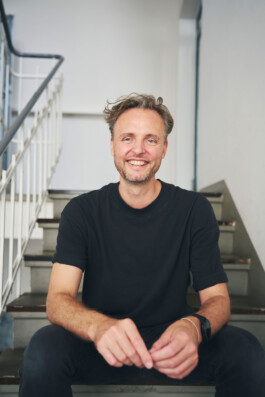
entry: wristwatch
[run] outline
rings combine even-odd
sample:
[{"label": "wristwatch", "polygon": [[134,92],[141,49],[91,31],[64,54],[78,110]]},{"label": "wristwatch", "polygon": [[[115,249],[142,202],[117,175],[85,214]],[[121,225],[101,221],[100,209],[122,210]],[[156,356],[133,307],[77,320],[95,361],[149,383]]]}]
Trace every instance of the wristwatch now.
[{"label": "wristwatch", "polygon": [[211,326],[209,320],[205,317],[196,313],[191,313],[193,314],[189,314],[189,316],[193,316],[199,319],[200,321],[201,326],[202,342],[205,343],[210,340],[211,336]]}]

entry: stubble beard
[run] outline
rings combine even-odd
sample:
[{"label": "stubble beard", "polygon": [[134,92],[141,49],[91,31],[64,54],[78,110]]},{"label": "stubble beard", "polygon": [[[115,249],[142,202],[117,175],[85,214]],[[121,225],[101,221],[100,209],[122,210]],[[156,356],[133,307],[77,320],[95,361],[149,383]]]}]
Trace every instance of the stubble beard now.
[{"label": "stubble beard", "polygon": [[122,178],[127,182],[134,185],[143,185],[148,183],[155,175],[159,169],[161,163],[152,169],[151,169],[149,173],[143,177],[138,179],[134,179],[129,176],[126,172],[125,169],[120,166],[119,165],[114,156],[114,163],[117,170]]}]

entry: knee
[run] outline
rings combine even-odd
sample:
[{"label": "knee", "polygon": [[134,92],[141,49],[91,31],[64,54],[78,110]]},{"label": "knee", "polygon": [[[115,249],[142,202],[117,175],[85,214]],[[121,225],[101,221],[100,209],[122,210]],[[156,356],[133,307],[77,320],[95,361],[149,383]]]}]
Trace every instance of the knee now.
[{"label": "knee", "polygon": [[42,377],[58,371],[64,361],[67,354],[62,336],[64,331],[59,327],[53,325],[49,325],[38,330],[32,337],[24,353],[23,363],[19,373],[23,377],[31,377],[35,379],[40,376]]},{"label": "knee", "polygon": [[246,370],[256,368],[262,364],[263,369],[264,368],[265,360],[265,354],[263,349],[260,343],[254,335],[244,329],[232,326],[226,326],[220,333],[218,336],[218,343],[222,352],[222,354],[229,362],[229,366],[235,366],[238,368],[242,367]]}]

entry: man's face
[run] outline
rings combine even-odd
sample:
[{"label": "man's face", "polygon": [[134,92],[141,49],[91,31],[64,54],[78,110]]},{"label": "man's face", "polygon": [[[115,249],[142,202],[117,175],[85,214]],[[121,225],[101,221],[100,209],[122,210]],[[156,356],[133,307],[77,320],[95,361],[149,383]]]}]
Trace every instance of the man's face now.
[{"label": "man's face", "polygon": [[113,137],[111,140],[111,154],[113,155],[115,165],[122,178],[126,181],[135,184],[144,184],[148,182],[154,177],[160,166],[162,160],[165,156],[168,144],[165,140],[165,127],[161,116],[155,110],[137,108],[133,108],[127,110],[119,116],[115,124]]}]

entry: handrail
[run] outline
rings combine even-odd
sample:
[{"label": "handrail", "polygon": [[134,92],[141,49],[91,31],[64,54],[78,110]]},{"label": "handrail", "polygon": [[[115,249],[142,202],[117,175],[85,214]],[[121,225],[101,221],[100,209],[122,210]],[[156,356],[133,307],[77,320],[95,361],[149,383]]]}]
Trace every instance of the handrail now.
[{"label": "handrail", "polygon": [[26,58],[37,58],[54,59],[58,59],[58,61],[46,78],[32,97],[12,124],[8,131],[0,142],[0,156],[2,155],[18,130],[21,126],[26,117],[29,113],[49,83],[64,60],[63,56],[56,54],[42,54],[21,52],[15,49],[13,45],[9,31],[8,25],[4,8],[2,0],[0,0],[0,14],[4,29],[9,50],[13,54],[19,57]]}]

